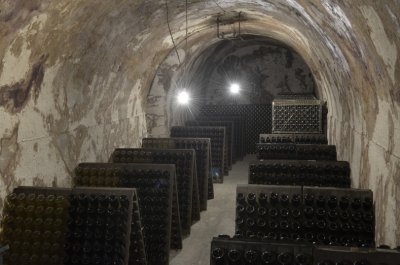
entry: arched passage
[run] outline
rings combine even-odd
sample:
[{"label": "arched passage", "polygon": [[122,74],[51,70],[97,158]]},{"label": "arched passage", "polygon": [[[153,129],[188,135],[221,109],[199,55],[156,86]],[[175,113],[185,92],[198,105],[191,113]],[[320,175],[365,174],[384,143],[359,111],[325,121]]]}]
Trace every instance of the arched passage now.
[{"label": "arched passage", "polygon": [[[168,136],[171,125],[181,125],[184,118],[193,118],[200,106],[210,104],[271,104],[273,99],[280,93],[290,92],[294,93],[313,94],[317,92],[311,71],[299,54],[291,48],[280,42],[266,37],[251,35],[243,35],[237,39],[216,40],[213,44],[205,44],[197,54],[180,65],[176,60],[176,51],[172,50],[165,60],[160,65],[148,96],[146,113],[148,134],[152,136]],[[176,103],[176,95],[183,89],[189,92],[193,99],[188,109],[180,108]],[[236,82],[241,88],[240,94],[236,96],[229,95],[229,86]]]},{"label": "arched passage", "polygon": [[[109,1],[81,0],[75,1],[19,0],[1,2],[0,29],[0,140],[1,199],[17,185],[69,186],[74,166],[80,161],[106,161],[112,149],[118,146],[138,146],[142,137],[147,134],[145,115],[151,104],[146,100],[157,70],[173,48],[168,27],[165,1],[156,0],[142,1]],[[377,231],[377,243],[400,244],[399,178],[400,166],[400,99],[399,20],[400,6],[398,1],[378,1],[370,0],[338,1],[313,0],[309,1],[253,0],[236,2],[227,0],[213,1],[188,1],[188,53],[185,55],[185,6],[182,1],[170,0],[168,7],[170,28],[183,64],[188,63],[210,45],[216,42],[216,17],[219,12],[242,11],[244,15],[243,34],[259,35],[275,39],[294,49],[304,60],[313,74],[320,98],[328,102],[329,114],[329,137],[331,142],[337,145],[341,159],[350,161],[352,168],[353,187],[371,188],[375,192],[377,215],[380,225]],[[179,63],[171,56],[173,71],[179,71]]]}]

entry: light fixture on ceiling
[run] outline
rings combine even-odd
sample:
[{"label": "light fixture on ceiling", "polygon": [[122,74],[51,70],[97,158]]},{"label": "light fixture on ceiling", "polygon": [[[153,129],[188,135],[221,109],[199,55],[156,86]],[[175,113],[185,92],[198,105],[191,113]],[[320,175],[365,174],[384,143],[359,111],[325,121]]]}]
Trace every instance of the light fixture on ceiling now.
[{"label": "light fixture on ceiling", "polygon": [[182,91],[180,91],[177,96],[177,102],[181,105],[188,105],[188,104],[190,101],[190,96],[188,92],[184,90]]},{"label": "light fixture on ceiling", "polygon": [[232,83],[230,86],[229,91],[230,89],[230,93],[236,95],[234,94],[239,94],[240,90],[240,85],[236,83]]}]

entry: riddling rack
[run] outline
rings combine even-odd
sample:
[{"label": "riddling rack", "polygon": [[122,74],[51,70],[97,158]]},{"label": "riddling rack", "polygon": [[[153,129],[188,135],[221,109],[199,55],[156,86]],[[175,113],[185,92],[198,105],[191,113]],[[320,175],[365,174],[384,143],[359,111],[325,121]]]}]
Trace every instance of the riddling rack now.
[{"label": "riddling rack", "polygon": [[[148,264],[168,264],[170,247],[174,248],[182,248],[182,240],[179,223],[179,217],[177,201],[173,201],[173,197],[177,197],[176,193],[175,174],[175,165],[139,164],[121,164],[99,163],[81,163],[75,170],[74,184],[77,186],[102,186],[125,187],[136,187],[139,201],[139,206],[144,227],[145,242]],[[177,211],[174,213],[174,207]]]},{"label": "riddling rack", "polygon": [[128,148],[126,149],[116,149],[113,153],[110,159],[113,163],[146,163],[167,164],[171,164],[175,165],[176,171],[176,179],[178,194],[178,199],[182,230],[182,234],[185,236],[190,234],[190,229],[192,224],[200,219],[200,207],[197,174],[195,163],[195,151],[186,149],[161,149],[163,150],[151,149]]},{"label": "riddling rack", "polygon": [[258,141],[259,134],[264,133],[272,133],[272,104],[268,104],[256,105],[203,105],[200,111],[200,116],[209,117],[216,116],[220,117],[227,116],[240,116],[244,123],[244,133],[242,138],[244,149],[245,147],[244,154],[248,153],[253,154],[256,152],[256,147],[255,145]]},{"label": "riddling rack", "polygon": [[189,137],[210,138],[211,144],[212,175],[214,183],[222,183],[224,174],[224,161],[225,139],[226,135],[224,127],[203,127],[175,126],[171,128],[171,137],[184,138]]},{"label": "riddling rack", "polygon": [[246,154],[244,143],[245,127],[245,121],[243,117],[238,115],[234,116],[225,116],[213,115],[211,116],[199,115],[195,117],[196,122],[197,121],[220,121],[225,122],[223,121],[233,122],[234,126],[234,139],[233,143],[235,150],[235,156],[233,157],[233,161],[236,162],[237,160],[241,160]]},{"label": "riddling rack", "polygon": [[[141,231],[136,231],[137,221],[140,226],[140,219],[135,221],[134,208],[137,204],[136,189],[88,188],[62,189],[56,188],[17,187],[6,199],[2,224],[2,243],[10,244],[10,250],[5,256],[5,265],[24,264],[76,264],[80,262],[88,264],[94,264],[101,261],[112,262],[119,265],[130,264],[146,265],[143,239]],[[134,250],[132,246],[139,247]]]},{"label": "riddling rack", "polygon": [[233,144],[234,142],[234,123],[231,121],[205,121],[197,120],[195,121],[188,121],[186,122],[186,126],[190,126],[194,127],[199,126],[199,127],[208,126],[224,127],[226,135],[225,139],[224,160],[224,174],[228,176],[230,170],[232,169],[233,157],[236,157],[235,148]]},{"label": "riddling rack", "polygon": [[210,157],[211,148],[210,139],[206,138],[144,138],[142,141],[142,148],[167,149],[194,149],[196,153],[196,157],[197,177],[199,190],[200,208],[202,210],[207,210],[207,200],[213,198],[213,184],[210,170],[210,166],[211,162]]}]

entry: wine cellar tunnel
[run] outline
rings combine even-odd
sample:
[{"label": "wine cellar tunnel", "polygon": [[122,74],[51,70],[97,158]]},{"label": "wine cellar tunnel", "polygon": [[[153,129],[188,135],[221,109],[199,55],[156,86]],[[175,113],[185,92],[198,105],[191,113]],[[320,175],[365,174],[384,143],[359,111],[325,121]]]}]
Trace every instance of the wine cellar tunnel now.
[{"label": "wine cellar tunnel", "polygon": [[[336,145],[337,161],[347,161],[350,166],[352,188],[372,190],[375,208],[375,245],[400,246],[400,50],[400,2],[393,0],[342,0],[338,1],[322,0],[246,0],[242,1],[218,0],[146,0],[97,1],[93,0],[62,1],[58,0],[0,0],[0,209],[6,205],[6,196],[19,186],[73,188],[78,164],[86,162],[107,163],[116,148],[140,148],[145,138],[170,137],[172,128],[184,125],[207,106],[210,113],[221,111],[217,106],[246,106],[248,112],[266,119],[260,132],[246,135],[250,143],[243,151],[243,155],[253,153],[259,133],[271,133],[272,103],[280,93],[313,94],[326,105],[327,110],[325,134],[330,145]],[[176,105],[176,95],[183,88],[193,97],[186,107]],[[236,98],[227,92],[232,82],[240,84],[242,91]]]}]

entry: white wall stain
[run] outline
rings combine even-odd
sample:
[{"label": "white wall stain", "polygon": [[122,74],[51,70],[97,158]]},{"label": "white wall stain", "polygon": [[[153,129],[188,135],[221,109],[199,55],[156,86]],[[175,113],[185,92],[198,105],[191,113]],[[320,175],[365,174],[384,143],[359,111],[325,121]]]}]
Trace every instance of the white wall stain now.
[{"label": "white wall stain", "polygon": [[24,38],[21,35],[22,41],[21,52],[17,56],[13,54],[12,49],[14,43],[9,47],[3,59],[3,70],[0,75],[0,86],[11,85],[24,80],[27,76],[29,72],[30,68],[30,59],[31,51],[28,47],[28,45]]},{"label": "white wall stain", "polygon": [[383,60],[389,73],[391,79],[393,84],[397,83],[396,82],[396,77],[395,75],[397,59],[397,47],[395,43],[389,40],[387,35],[382,21],[380,17],[376,12],[373,7],[369,6],[361,6],[360,9],[362,13],[366,20],[367,24],[371,31],[370,33],[371,39],[375,46],[376,50]]}]

